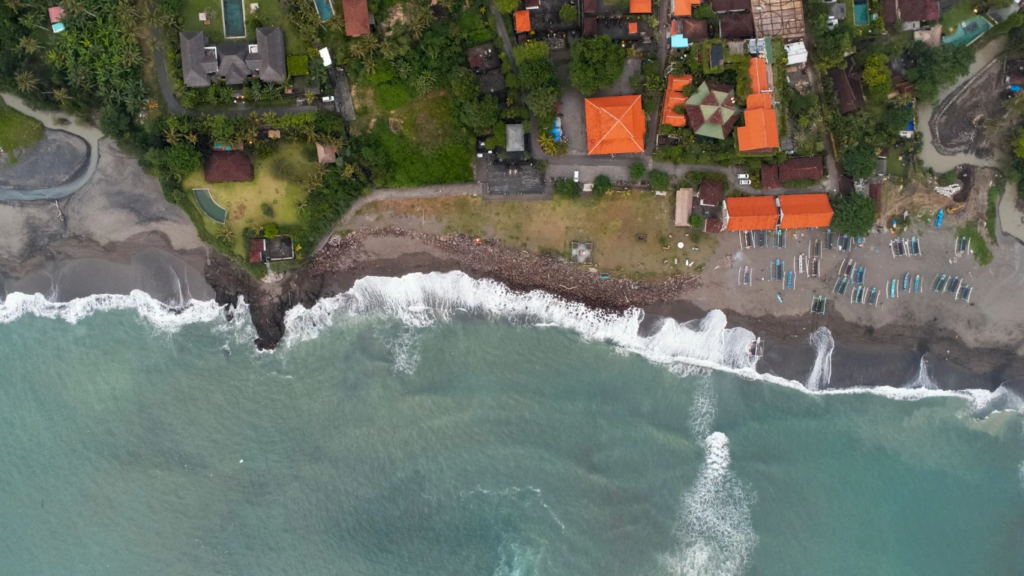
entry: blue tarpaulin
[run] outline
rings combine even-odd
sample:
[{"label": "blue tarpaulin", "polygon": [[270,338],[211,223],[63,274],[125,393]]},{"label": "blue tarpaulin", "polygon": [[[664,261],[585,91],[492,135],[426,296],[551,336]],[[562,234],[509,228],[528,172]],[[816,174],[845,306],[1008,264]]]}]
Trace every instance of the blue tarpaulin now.
[{"label": "blue tarpaulin", "polygon": [[680,34],[676,34],[671,36],[671,47],[675,49],[685,48],[689,48],[689,40]]}]

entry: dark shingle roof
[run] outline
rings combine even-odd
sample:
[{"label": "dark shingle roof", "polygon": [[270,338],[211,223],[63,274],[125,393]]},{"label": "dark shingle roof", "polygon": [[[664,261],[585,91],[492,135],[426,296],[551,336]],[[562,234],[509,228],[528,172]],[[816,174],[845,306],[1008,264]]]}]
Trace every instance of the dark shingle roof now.
[{"label": "dark shingle roof", "polygon": [[256,29],[256,36],[259,56],[261,61],[259,69],[258,67],[260,80],[267,82],[282,82],[288,77],[286,63],[283,34],[280,28],[274,27],[265,27]]},{"label": "dark shingle roof", "polygon": [[226,42],[218,45],[219,65],[218,75],[225,79],[226,83],[230,85],[242,84],[252,71],[246,61],[249,52],[248,43],[244,42]]},{"label": "dark shingle roof", "polygon": [[779,177],[780,181],[785,182],[796,180],[819,180],[823,178],[824,172],[822,157],[807,157],[791,158],[780,165],[779,172]]},{"label": "dark shingle roof", "polygon": [[751,0],[711,0],[712,7],[715,12],[723,12],[751,10]]},{"label": "dark shingle roof", "polygon": [[[843,114],[855,111],[864,106],[864,101],[858,80],[850,78],[846,70],[838,68],[833,68],[828,70],[828,74],[832,81],[839,100],[839,108]],[[856,83],[857,90],[853,89]]]},{"label": "dark shingle roof", "polygon": [[779,169],[778,165],[766,164],[762,166],[761,173],[761,184],[763,189],[774,189],[779,187]]},{"label": "dark shingle roof", "polygon": [[716,206],[721,203],[724,197],[724,183],[718,180],[712,180],[708,179],[703,181],[700,185],[698,193],[698,197],[701,205],[712,206]]},{"label": "dark shingle roof", "polygon": [[690,41],[694,41],[705,40],[709,38],[708,21],[689,18],[683,18],[681,21],[680,33]]},{"label": "dark shingle roof", "polygon": [[743,13],[729,13],[723,14],[720,18],[720,36],[724,39],[731,39],[736,40],[752,38],[755,36],[755,29],[753,17],[748,11]]},{"label": "dark shingle roof", "polygon": [[[209,74],[216,71],[217,67],[216,57],[206,55],[206,35],[202,32],[180,32],[179,37],[181,49],[183,79],[186,86],[193,87],[206,87],[210,85]],[[212,62],[212,71],[210,65]]]},{"label": "dark shingle roof", "polygon": [[204,166],[204,177],[207,183],[252,181],[253,177],[253,164],[243,151],[214,151]]}]

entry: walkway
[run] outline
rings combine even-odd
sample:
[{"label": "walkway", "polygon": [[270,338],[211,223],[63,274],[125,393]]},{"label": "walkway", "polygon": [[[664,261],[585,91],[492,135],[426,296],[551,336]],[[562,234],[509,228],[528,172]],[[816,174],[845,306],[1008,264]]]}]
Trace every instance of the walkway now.
[{"label": "walkway", "polygon": [[[54,200],[66,197],[77,191],[91,179],[96,170],[99,157],[98,144],[103,135],[99,129],[75,124],[75,118],[61,112],[43,112],[34,110],[28,107],[21,98],[14,94],[0,93],[7,105],[16,110],[41,122],[46,128],[68,132],[85,140],[89,149],[89,158],[85,171],[73,179],[58,186],[44,189],[30,190],[8,189],[0,190],[0,201]],[[59,119],[62,123],[58,124]]]}]

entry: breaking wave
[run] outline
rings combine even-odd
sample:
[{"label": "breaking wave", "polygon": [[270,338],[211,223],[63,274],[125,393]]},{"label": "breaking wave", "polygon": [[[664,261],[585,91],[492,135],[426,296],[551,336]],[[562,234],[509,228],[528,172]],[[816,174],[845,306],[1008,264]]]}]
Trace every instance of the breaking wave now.
[{"label": "breaking wave", "polygon": [[919,371],[916,377],[911,381],[907,383],[906,387],[913,389],[940,390],[936,383],[931,377],[928,371],[926,362],[925,355],[921,355],[919,366]]},{"label": "breaking wave", "polygon": [[808,391],[820,391],[827,387],[831,379],[832,365],[831,355],[834,349],[834,341],[830,331],[825,327],[821,327],[810,334],[810,343],[816,352],[816,358],[805,385]]},{"label": "breaking wave", "polygon": [[[619,313],[607,313],[540,291],[516,292],[495,281],[474,279],[458,271],[445,273],[415,273],[397,278],[369,277],[358,279],[350,291],[334,297],[322,299],[309,309],[297,305],[285,314],[285,348],[313,338],[340,317],[374,316],[395,318],[411,328],[422,328],[466,314],[528,326],[557,326],[574,331],[587,340],[607,342],[623,352],[638,354],[683,376],[713,370],[728,372],[748,380],[760,380],[822,395],[870,393],[897,400],[917,400],[930,397],[956,397],[968,401],[973,416],[983,416],[997,410],[1022,409],[1024,400],[1003,386],[992,392],[977,389],[956,391],[887,386],[822,389],[830,377],[832,340],[827,331],[811,335],[821,343],[808,385],[756,370],[756,360],[747,353],[755,335],[744,328],[728,328],[725,314],[714,309],[701,319],[681,323],[667,317],[642,332],[643,310],[635,308]],[[113,310],[135,310],[139,317],[162,331],[174,332],[189,324],[211,322],[226,324],[221,330],[234,330],[236,339],[253,335],[246,305],[241,300],[232,322],[225,322],[224,309],[213,301],[191,301],[181,306],[167,305],[138,290],[126,295],[94,295],[67,302],[51,302],[40,294],[11,293],[0,305],[0,324],[11,322],[27,314],[75,323],[98,312]],[[416,359],[414,340],[395,341],[396,370],[415,369]]]},{"label": "breaking wave", "polygon": [[675,527],[678,543],[677,549],[661,558],[666,573],[676,576],[730,576],[742,573],[759,539],[753,529],[750,510],[756,499],[755,494],[729,470],[730,455],[728,438],[722,432],[714,432],[705,438],[705,460],[694,486],[683,496],[680,516]]},{"label": "breaking wave", "polygon": [[693,401],[690,407],[689,420],[690,428],[696,437],[706,437],[710,434],[716,413],[716,398],[714,389],[708,377],[703,377],[698,381]]}]

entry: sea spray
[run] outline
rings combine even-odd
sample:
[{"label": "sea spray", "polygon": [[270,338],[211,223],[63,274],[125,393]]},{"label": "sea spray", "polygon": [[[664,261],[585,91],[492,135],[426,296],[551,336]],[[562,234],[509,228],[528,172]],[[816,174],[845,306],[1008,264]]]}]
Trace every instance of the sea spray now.
[{"label": "sea spray", "polygon": [[697,438],[709,436],[714,421],[716,408],[716,401],[715,392],[709,377],[705,376],[699,378],[690,410],[689,424],[691,430]]},{"label": "sea spray", "polygon": [[750,510],[756,499],[755,494],[729,471],[730,455],[728,438],[722,432],[714,432],[705,439],[705,460],[694,486],[683,496],[680,516],[675,527],[678,543],[676,550],[661,559],[667,573],[673,576],[733,576],[743,573],[758,539],[753,529]]},{"label": "sea spray", "polygon": [[820,327],[810,335],[810,343],[816,352],[815,360],[804,386],[811,392],[823,390],[827,387],[831,379],[831,358],[834,347],[834,341],[830,331],[825,327]]},{"label": "sea spray", "polygon": [[936,383],[931,377],[928,371],[925,355],[922,355],[919,362],[919,370],[917,376],[911,381],[907,383],[906,387],[913,389],[940,390],[939,389]]},{"label": "sea spray", "polygon": [[74,324],[98,312],[118,310],[135,310],[137,315],[161,331],[176,332],[186,325],[211,322],[224,318],[223,307],[212,301],[191,300],[181,306],[170,306],[139,290],[134,290],[127,295],[113,294],[92,295],[65,302],[57,302],[49,300],[41,294],[10,293],[0,305],[0,324],[10,323],[27,314],[45,318],[62,320]]}]

